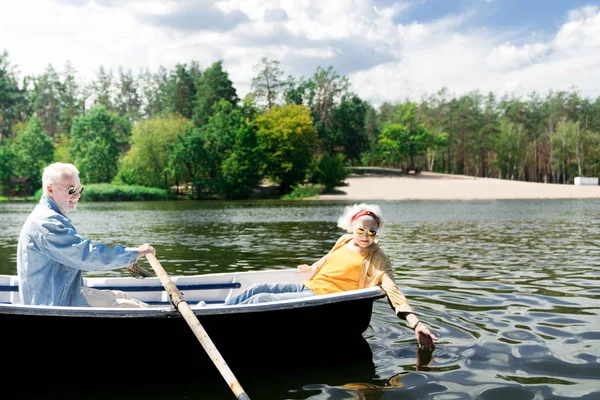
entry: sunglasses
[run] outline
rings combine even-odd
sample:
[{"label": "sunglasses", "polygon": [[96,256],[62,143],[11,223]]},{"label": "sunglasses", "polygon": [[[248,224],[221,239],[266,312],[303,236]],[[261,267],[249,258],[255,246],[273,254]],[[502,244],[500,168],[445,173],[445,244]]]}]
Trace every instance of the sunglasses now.
[{"label": "sunglasses", "polygon": [[[77,186],[79,187],[68,187],[67,190],[68,195],[72,196],[73,195],[77,192],[80,196],[83,192],[85,187],[81,186]],[[59,186],[65,188],[64,186],[60,185],[56,185],[54,186]]]},{"label": "sunglasses", "polygon": [[377,231],[373,229],[366,231],[365,230],[361,228],[357,228],[355,231],[356,234],[361,236],[366,232],[369,237],[374,237],[377,233]]}]

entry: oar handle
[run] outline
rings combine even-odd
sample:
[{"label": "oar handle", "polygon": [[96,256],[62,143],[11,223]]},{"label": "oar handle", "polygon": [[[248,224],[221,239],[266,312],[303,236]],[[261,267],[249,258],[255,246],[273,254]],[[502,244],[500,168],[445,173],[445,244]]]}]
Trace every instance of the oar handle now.
[{"label": "oar handle", "polygon": [[160,264],[154,254],[149,253],[145,256],[161,281],[172,302],[180,313],[182,315],[209,356],[238,399],[243,400],[250,400],[248,396],[245,392],[220,354],[218,350],[179,290]]}]

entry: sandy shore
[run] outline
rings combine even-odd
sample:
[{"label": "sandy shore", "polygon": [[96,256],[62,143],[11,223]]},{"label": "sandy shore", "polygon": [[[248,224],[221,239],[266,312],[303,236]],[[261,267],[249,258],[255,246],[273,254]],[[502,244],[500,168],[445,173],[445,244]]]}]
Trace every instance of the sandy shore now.
[{"label": "sandy shore", "polygon": [[369,200],[447,200],[532,199],[561,199],[600,198],[600,186],[581,186],[537,183],[473,177],[422,172],[418,175],[400,176],[352,175],[346,179],[347,186],[337,187],[339,194],[325,195],[320,195],[318,200],[350,200],[354,201]]}]

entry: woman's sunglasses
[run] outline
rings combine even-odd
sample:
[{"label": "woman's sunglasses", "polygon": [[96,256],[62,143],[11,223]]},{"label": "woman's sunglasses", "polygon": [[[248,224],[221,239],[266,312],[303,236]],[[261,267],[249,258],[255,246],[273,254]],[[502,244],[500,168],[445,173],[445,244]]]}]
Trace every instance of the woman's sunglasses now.
[{"label": "woman's sunglasses", "polygon": [[377,231],[373,229],[366,231],[365,230],[361,228],[357,228],[355,232],[357,235],[361,235],[361,236],[366,232],[369,237],[374,237],[377,233]]}]

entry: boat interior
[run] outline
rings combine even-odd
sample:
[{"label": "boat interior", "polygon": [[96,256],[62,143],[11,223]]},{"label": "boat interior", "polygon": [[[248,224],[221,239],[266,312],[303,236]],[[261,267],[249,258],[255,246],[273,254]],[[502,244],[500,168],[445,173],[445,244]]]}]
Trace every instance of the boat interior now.
[{"label": "boat interior", "polygon": [[[183,276],[169,276],[182,295],[184,300],[193,308],[198,307],[215,307],[222,306],[225,301],[231,297],[236,295],[255,283],[300,282],[309,276],[305,274],[298,274],[295,269],[286,269],[224,273]],[[85,286],[102,289],[120,290],[126,292],[132,297],[145,302],[152,307],[162,308],[172,305],[169,297],[159,277],[84,277]],[[0,304],[22,305],[19,294],[19,277],[12,275],[0,275]]]}]

